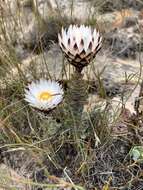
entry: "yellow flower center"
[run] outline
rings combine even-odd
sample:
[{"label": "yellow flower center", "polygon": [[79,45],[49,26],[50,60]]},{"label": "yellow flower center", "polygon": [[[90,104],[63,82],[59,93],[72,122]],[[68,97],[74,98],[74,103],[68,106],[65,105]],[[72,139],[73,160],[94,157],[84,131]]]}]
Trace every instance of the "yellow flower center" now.
[{"label": "yellow flower center", "polygon": [[41,101],[46,101],[51,99],[53,95],[49,92],[41,92],[38,97]]}]

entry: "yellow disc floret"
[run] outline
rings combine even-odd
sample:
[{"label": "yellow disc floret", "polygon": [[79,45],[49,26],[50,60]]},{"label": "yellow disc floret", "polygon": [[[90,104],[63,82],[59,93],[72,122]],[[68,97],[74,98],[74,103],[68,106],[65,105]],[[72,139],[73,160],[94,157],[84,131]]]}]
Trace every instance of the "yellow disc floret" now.
[{"label": "yellow disc floret", "polygon": [[51,99],[53,95],[49,92],[41,92],[38,96],[38,98],[42,101],[46,101],[51,100]]}]

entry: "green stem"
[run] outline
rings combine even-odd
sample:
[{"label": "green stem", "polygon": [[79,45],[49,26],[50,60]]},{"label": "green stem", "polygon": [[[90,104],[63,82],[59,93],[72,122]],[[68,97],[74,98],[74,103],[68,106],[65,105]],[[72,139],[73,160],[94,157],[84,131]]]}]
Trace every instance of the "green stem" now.
[{"label": "green stem", "polygon": [[[71,79],[69,82],[69,87],[67,97],[67,103],[69,107],[71,113],[70,116],[72,119],[71,126],[73,129],[73,133],[72,133],[75,144],[76,142],[77,147],[78,151],[79,149],[81,153],[83,148],[83,146],[81,142],[82,126],[81,127],[82,119],[82,114],[87,97],[87,88],[85,83],[83,80],[83,75],[79,69],[76,69],[72,75]],[[71,120],[70,117],[69,119]]]},{"label": "green stem", "polygon": [[69,85],[68,102],[70,106],[75,122],[79,124],[81,121],[82,114],[84,106],[86,102],[87,96],[87,92],[86,85],[83,80],[83,75],[80,70],[78,70],[76,69],[73,74],[69,84]]}]

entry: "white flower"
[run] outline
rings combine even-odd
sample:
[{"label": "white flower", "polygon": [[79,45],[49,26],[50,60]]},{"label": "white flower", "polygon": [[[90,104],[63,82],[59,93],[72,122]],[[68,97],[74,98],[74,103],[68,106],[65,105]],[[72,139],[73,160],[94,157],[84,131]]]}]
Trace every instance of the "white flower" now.
[{"label": "white flower", "polygon": [[62,88],[60,84],[57,82],[44,79],[40,79],[39,81],[33,82],[32,83],[28,85],[28,89],[25,89],[25,99],[29,104],[31,106],[40,110],[47,111],[52,109],[56,107],[63,99],[63,95],[64,93]]},{"label": "white flower", "polygon": [[99,33],[96,29],[93,29],[89,26],[80,25],[82,26],[72,25],[70,25],[68,29],[64,29],[62,28],[61,34],[58,34],[59,44],[62,50],[65,54],[71,64],[78,67],[78,66],[81,67],[88,65],[90,61],[92,61],[95,56],[100,49],[101,47],[102,42],[102,38]]}]

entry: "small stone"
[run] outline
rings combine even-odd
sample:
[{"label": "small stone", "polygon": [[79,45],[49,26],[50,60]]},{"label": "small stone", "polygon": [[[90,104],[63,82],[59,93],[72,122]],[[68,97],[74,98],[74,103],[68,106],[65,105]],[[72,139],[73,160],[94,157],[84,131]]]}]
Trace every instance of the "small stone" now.
[{"label": "small stone", "polygon": [[0,164],[0,186],[1,184],[0,190],[11,189],[27,190],[28,186],[23,183],[22,183],[19,181],[26,180],[23,176],[21,176],[15,171],[4,164]]}]

